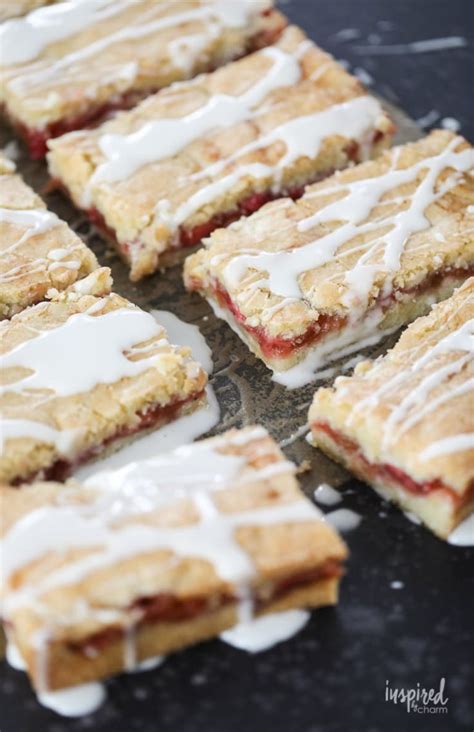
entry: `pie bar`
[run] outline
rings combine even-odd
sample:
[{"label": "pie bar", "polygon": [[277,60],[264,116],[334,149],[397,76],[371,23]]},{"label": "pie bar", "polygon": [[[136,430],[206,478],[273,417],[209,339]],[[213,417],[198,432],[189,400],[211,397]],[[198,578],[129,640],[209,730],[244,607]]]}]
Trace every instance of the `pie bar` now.
[{"label": "pie bar", "polygon": [[0,404],[3,448],[0,457],[0,482],[11,483],[35,479],[62,479],[71,469],[144,430],[153,429],[197,408],[203,403],[206,374],[191,357],[189,349],[169,345],[165,331],[152,316],[116,294],[98,294],[110,288],[108,270],[104,269],[93,273],[53,300],[33,306],[0,325]]},{"label": "pie bar", "polygon": [[336,604],[346,549],[341,539],[299,489],[293,464],[287,462],[264,428],[253,427],[181,448],[168,454],[109,473],[99,473],[85,484],[36,483],[17,490],[5,486],[0,491],[4,503],[2,541],[2,612],[10,641],[20,650],[36,690],[41,693],[76,685],[132,668],[145,659],[165,654],[217,635],[246,617],[292,609]]},{"label": "pie bar", "polygon": [[177,81],[191,77],[200,72],[214,68],[276,39],[286,24],[286,19],[272,8],[271,0],[178,0],[172,2],[141,0],[71,0],[36,10],[24,17],[9,21],[0,26],[0,99],[11,122],[28,144],[32,157],[39,158],[45,154],[47,139],[91,123],[115,109],[129,107],[148,94]]},{"label": "pie bar", "polygon": [[0,22],[13,18],[24,15],[35,9],[48,4],[53,0],[27,0],[2,0],[2,4],[0,7]]},{"label": "pie bar", "polygon": [[284,192],[296,197],[301,194],[305,184],[388,146],[394,127],[376,100],[368,96],[362,86],[330,57],[313,45],[297,27],[288,28],[277,43],[192,82],[174,86],[145,100],[133,110],[119,115],[97,129],[71,134],[50,142],[49,166],[51,173],[79,207],[88,211],[92,219],[108,232],[131,269],[131,277],[134,281],[174,261],[182,248],[196,244],[214,229],[253,211]]},{"label": "pie bar", "polygon": [[474,278],[470,278],[451,298],[435,306],[428,316],[418,319],[405,331],[396,345],[385,357],[360,363],[351,377],[339,377],[332,389],[322,388],[317,391],[309,415],[314,443],[376,489],[382,495],[417,515],[438,536],[446,538],[459,522],[474,510],[474,413],[472,395],[474,380]]},{"label": "pie bar", "polygon": [[98,266],[95,256],[73,231],[53,213],[47,211],[45,204],[15,172],[15,166],[0,153],[0,319],[11,316],[28,306],[44,299],[50,291],[61,291],[88,274]]},{"label": "pie bar", "polygon": [[372,341],[425,313],[434,301],[446,298],[474,269],[474,150],[463,138],[446,131],[436,131],[421,141],[392,149],[377,159],[347,170],[307,188],[304,196],[296,203],[288,199],[271,203],[257,214],[214,233],[204,249],[186,259],[185,279],[188,289],[200,291],[241,336],[251,350],[276,372],[288,371],[287,378],[299,386],[324,363]]}]

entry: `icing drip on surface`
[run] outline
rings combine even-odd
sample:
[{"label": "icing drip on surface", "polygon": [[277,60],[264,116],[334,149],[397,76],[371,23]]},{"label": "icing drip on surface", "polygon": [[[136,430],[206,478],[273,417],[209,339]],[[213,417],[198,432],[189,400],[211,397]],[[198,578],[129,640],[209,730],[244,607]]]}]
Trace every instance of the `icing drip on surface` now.
[{"label": "icing drip on surface", "polygon": [[21,671],[25,671],[27,667],[25,662],[17,646],[11,641],[7,639],[6,652],[6,659],[9,665],[16,670]]},{"label": "icing drip on surface", "polygon": [[264,651],[279,643],[287,640],[297,634],[307,623],[310,617],[310,612],[303,610],[290,610],[290,611],[268,614],[237,625],[221,634],[220,638],[226,643],[240,650],[244,650],[250,653],[256,653]]},{"label": "icing drip on surface", "polygon": [[152,310],[151,314],[162,327],[164,327],[168,335],[168,338],[174,345],[190,347],[192,352],[193,359],[198,362],[210,376],[213,370],[212,352],[198,326],[183,321],[173,313],[163,310]]},{"label": "icing drip on surface", "polygon": [[118,451],[93,463],[81,466],[74,473],[74,478],[80,482],[101,471],[116,470],[138,461],[145,461],[155,456],[191,442],[215,427],[220,421],[220,408],[212,386],[208,384],[206,388],[207,403],[202,407],[191,413],[183,415],[150,434],[143,436],[124,446]]},{"label": "icing drip on surface", "polygon": [[474,546],[474,514],[472,514],[464,520],[448,537],[448,543],[457,546]]},{"label": "icing drip on surface", "polygon": [[361,515],[351,509],[341,508],[325,514],[324,519],[336,529],[343,532],[352,530],[358,527],[362,519]]},{"label": "icing drip on surface", "polygon": [[339,492],[337,491],[331,486],[324,483],[319,485],[314,492],[314,497],[317,502],[325,506],[331,506],[341,502],[342,498]]},{"label": "icing drip on surface", "polygon": [[94,682],[72,687],[62,690],[51,692],[38,693],[38,700],[40,704],[65,717],[78,717],[93,713],[102,705],[106,698],[105,688],[103,684],[97,682]]}]

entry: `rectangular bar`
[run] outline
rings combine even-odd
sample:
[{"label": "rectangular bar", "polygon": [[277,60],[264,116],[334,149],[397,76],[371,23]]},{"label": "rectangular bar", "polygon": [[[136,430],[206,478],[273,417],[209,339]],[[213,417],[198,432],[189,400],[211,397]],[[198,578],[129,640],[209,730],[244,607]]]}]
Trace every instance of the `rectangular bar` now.
[{"label": "rectangular bar", "polygon": [[330,361],[380,339],[384,333],[392,331],[426,312],[434,301],[446,298],[474,270],[474,150],[464,139],[446,131],[435,131],[423,140],[392,149],[374,161],[348,169],[306,189],[305,195],[298,201],[285,200],[269,204],[260,212],[212,235],[206,248],[189,257],[185,265],[186,288],[200,292],[215,308],[218,315],[226,319],[258,357],[277,374],[276,379],[295,387],[314,379],[315,372]]},{"label": "rectangular bar", "polygon": [[439,537],[444,538],[474,509],[474,413],[472,393],[474,381],[474,278],[470,278],[451,298],[435,306],[427,317],[418,319],[405,331],[396,345],[386,356],[375,361],[365,361],[358,365],[353,376],[337,378],[333,389],[323,388],[316,392],[309,416],[314,444],[369,484],[383,496],[416,515]]},{"label": "rectangular bar", "polygon": [[116,294],[108,294],[111,284],[108,270],[102,269],[95,272],[53,300],[33,306],[0,325],[0,409],[2,416],[0,482],[13,483],[40,478],[61,480],[75,467],[147,430],[154,429],[202,405],[207,377],[201,366],[191,359],[189,349],[170,345],[164,330],[152,316]]},{"label": "rectangular bar", "polygon": [[43,300],[51,293],[64,290],[75,282],[90,274],[98,265],[95,255],[70,228],[53,213],[48,211],[43,201],[15,172],[15,165],[0,153],[0,319],[8,318],[29,306]]},{"label": "rectangular bar", "polygon": [[112,238],[131,271],[133,281],[175,261],[184,247],[195,245],[214,229],[252,212],[270,200],[284,194],[301,195],[305,184],[378,152],[390,143],[394,127],[376,100],[367,95],[361,84],[330,57],[310,42],[299,28],[289,27],[277,43],[192,82],[175,86],[147,99],[130,112],[121,114],[97,129],[71,134],[50,142],[49,171],[80,208],[88,211],[92,219]]},{"label": "rectangular bar", "polygon": [[84,485],[40,483],[19,489],[1,488],[0,494],[5,507],[2,536],[2,607],[9,638],[20,650],[35,688],[41,693],[105,677],[131,668],[144,659],[168,653],[215,636],[239,622],[239,618],[298,608],[317,607],[336,604],[346,547],[333,528],[321,519],[320,511],[300,492],[293,463],[288,463],[271,437],[262,427],[251,427],[177,449],[166,455],[93,476]]},{"label": "rectangular bar", "polygon": [[0,43],[2,50],[0,62],[0,99],[12,124],[27,143],[33,158],[44,157],[48,139],[95,122],[113,110],[130,107],[143,97],[173,83],[214,68],[275,40],[286,24],[285,17],[273,9],[271,0],[178,0],[172,2],[139,0],[71,0],[33,11],[25,17],[6,22],[0,26]]}]

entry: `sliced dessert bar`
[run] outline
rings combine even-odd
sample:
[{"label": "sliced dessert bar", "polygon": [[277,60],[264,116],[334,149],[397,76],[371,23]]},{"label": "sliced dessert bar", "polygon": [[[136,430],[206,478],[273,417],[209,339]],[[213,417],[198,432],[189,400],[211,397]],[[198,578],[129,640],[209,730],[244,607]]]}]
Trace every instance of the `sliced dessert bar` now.
[{"label": "sliced dessert bar", "polygon": [[95,256],[74,232],[52,212],[47,211],[45,204],[15,172],[15,165],[0,153],[0,319],[7,318],[29,306],[42,300],[53,291],[61,291],[88,274],[98,266]]},{"label": "sliced dessert bar", "polygon": [[2,551],[2,613],[10,640],[19,648],[37,692],[45,692],[91,681],[131,668],[144,659],[168,653],[215,636],[239,622],[240,618],[297,608],[317,607],[336,604],[343,562],[347,553],[344,543],[298,487],[293,463],[288,463],[264,428],[255,427],[229,433],[117,471],[96,475],[85,484],[36,483],[17,490],[7,487],[0,489],[3,506]]},{"label": "sliced dessert bar", "polygon": [[418,319],[405,331],[396,345],[387,355],[372,362],[366,361],[358,365],[353,376],[338,378],[333,389],[322,388],[317,391],[309,415],[314,443],[376,489],[382,495],[417,515],[438,536],[445,538],[461,520],[474,510],[474,412],[473,403],[474,373],[474,278],[470,278],[451,298],[435,306],[428,316]]},{"label": "sliced dessert bar", "polygon": [[376,160],[359,165],[307,188],[304,196],[296,203],[288,199],[268,204],[257,214],[214,233],[204,249],[189,257],[184,268],[187,288],[203,293],[222,318],[226,318],[254,353],[279,374],[277,378],[297,386],[314,377],[314,371],[327,362],[365,344],[425,313],[434,301],[446,298],[474,269],[474,150],[464,139],[446,131],[435,131],[423,140],[390,150]]},{"label": "sliced dessert bar", "polygon": [[133,106],[137,100],[172,83],[213,68],[275,40],[286,25],[286,19],[272,8],[271,0],[178,0],[172,2],[140,0],[71,0],[36,10],[25,17],[8,21],[0,26],[0,99],[11,122],[28,144],[32,156],[37,159],[45,154],[47,139],[91,123],[115,109]]},{"label": "sliced dessert bar", "polygon": [[33,306],[0,325],[0,410],[3,418],[1,435],[3,446],[0,457],[0,482],[12,483],[39,478],[62,479],[72,468],[144,430],[153,429],[202,405],[207,374],[191,357],[189,349],[172,346],[168,341],[165,331],[152,316],[116,294],[100,294],[110,286],[107,270],[98,270],[52,301]]},{"label": "sliced dessert bar", "polygon": [[377,101],[367,95],[363,87],[330,57],[312,44],[299,29],[290,26],[276,44],[189,83],[178,85],[146,99],[131,112],[123,113],[96,129],[71,134],[50,142],[49,170],[78,206],[89,211],[91,216],[113,239],[131,270],[131,278],[137,280],[176,260],[180,249],[197,243],[214,229],[255,210],[271,199],[283,194],[301,195],[305,184],[382,150],[390,142],[393,126]]}]

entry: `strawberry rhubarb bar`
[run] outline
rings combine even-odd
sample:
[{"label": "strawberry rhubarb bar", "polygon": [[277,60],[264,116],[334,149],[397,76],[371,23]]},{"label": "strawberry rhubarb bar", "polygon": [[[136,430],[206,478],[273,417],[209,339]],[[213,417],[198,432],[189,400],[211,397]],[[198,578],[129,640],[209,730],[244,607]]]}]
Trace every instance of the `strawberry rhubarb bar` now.
[{"label": "strawberry rhubarb bar", "polygon": [[194,410],[203,403],[207,375],[191,357],[189,349],[170,345],[164,330],[151,314],[144,312],[117,294],[109,293],[111,279],[106,269],[96,271],[50,301],[33,306],[0,325],[0,409],[2,416],[0,467],[0,482],[13,483],[40,478],[62,479],[75,467],[145,431],[157,428],[180,415]]},{"label": "strawberry rhubarb bar", "polygon": [[79,207],[88,211],[92,219],[111,237],[131,270],[131,279],[137,280],[176,260],[183,248],[196,244],[216,228],[256,210],[266,202],[284,194],[301,196],[305,184],[377,153],[390,143],[394,127],[377,101],[366,93],[361,84],[330,57],[309,41],[297,27],[288,28],[277,43],[196,80],[171,87],[143,101],[140,105],[95,129],[66,135],[49,143],[49,171]]},{"label": "strawberry rhubarb bar", "polygon": [[175,82],[216,67],[275,40],[286,24],[286,19],[272,8],[271,0],[153,0],[70,0],[36,10],[24,17],[11,20],[0,25],[0,100],[11,123],[28,144],[32,157],[39,158],[45,154],[47,139],[92,123],[114,110],[129,107],[148,94]]},{"label": "strawberry rhubarb bar", "polygon": [[316,392],[309,416],[314,443],[387,498],[416,515],[437,535],[444,538],[474,509],[474,278],[470,278],[451,298],[433,307],[429,315],[417,320],[405,331],[396,345],[387,355],[374,361],[364,361],[357,366],[353,376],[337,378],[333,389],[323,388]]},{"label": "strawberry rhubarb bar", "polygon": [[65,289],[94,270],[98,265],[93,253],[70,228],[53,213],[48,211],[44,203],[15,171],[15,165],[0,153],[0,319],[7,318],[29,306],[45,299],[48,295]]},{"label": "strawberry rhubarb bar", "polygon": [[306,189],[305,195],[296,202],[288,199],[268,204],[259,213],[213,233],[205,248],[190,256],[184,265],[187,289],[199,291],[213,306],[219,316],[227,320],[257,356],[279,374],[276,378],[296,386],[314,378],[314,373],[327,362],[370,343],[427,312],[433,302],[446,298],[474,270],[474,150],[464,139],[446,131],[435,131],[423,140],[392,149],[378,158],[337,174]]},{"label": "strawberry rhubarb bar", "polygon": [[298,608],[315,608],[336,603],[346,546],[300,489],[295,476],[295,466],[287,461],[263,427],[250,427],[182,448],[168,454],[110,473],[99,473],[84,484],[35,483],[18,490],[6,487],[0,489],[4,512],[1,537],[2,613],[9,640],[21,651],[34,687],[40,694],[95,680],[132,668],[145,659],[166,654],[217,635],[246,618]]}]

